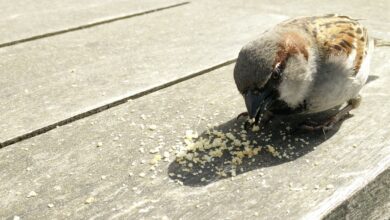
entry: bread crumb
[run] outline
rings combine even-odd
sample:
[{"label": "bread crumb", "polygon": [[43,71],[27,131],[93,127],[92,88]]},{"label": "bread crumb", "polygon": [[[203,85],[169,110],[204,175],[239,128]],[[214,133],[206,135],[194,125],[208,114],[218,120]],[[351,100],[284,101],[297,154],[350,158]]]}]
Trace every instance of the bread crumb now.
[{"label": "bread crumb", "polygon": [[236,139],[237,140],[234,140],[233,144],[238,147],[241,146],[241,141]]},{"label": "bread crumb", "polygon": [[155,125],[151,125],[147,128],[149,128],[149,130],[153,131],[157,129],[157,126]]},{"label": "bread crumb", "polygon": [[256,125],[252,127],[252,131],[255,132],[259,131],[260,129],[260,127]]},{"label": "bread crumb", "polygon": [[27,198],[36,197],[38,194],[34,191],[30,191],[27,196]]},{"label": "bread crumb", "polygon": [[331,184],[328,184],[325,189],[328,190],[333,189],[335,187]]},{"label": "bread crumb", "polygon": [[151,149],[149,152],[149,153],[154,154],[158,153],[159,151],[159,149],[157,148],[153,148],[155,149]]},{"label": "bread crumb", "polygon": [[161,159],[162,158],[161,155],[157,154],[159,155],[155,155],[153,159],[148,163],[151,165],[156,165]]},{"label": "bread crumb", "polygon": [[217,150],[213,150],[209,152],[209,155],[212,157],[219,157],[217,158],[222,157],[223,153],[221,150],[222,149],[215,149]]},{"label": "bread crumb", "polygon": [[280,153],[277,151],[276,151],[274,147],[270,145],[267,145],[267,151],[274,157],[280,157]]},{"label": "bread crumb", "polygon": [[103,145],[103,143],[102,142],[98,142],[96,146],[97,147],[102,147]]},{"label": "bread crumb", "polygon": [[85,200],[85,204],[90,204],[96,200],[92,197],[90,197]]}]

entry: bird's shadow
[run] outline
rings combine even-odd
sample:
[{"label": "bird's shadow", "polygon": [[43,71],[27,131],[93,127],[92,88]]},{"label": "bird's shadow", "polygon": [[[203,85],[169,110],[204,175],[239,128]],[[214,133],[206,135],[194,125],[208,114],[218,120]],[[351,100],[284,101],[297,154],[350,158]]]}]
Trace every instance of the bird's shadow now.
[{"label": "bird's shadow", "polygon": [[[259,131],[255,132],[250,130],[246,132],[243,129],[244,120],[239,120],[233,119],[213,128],[213,131],[205,131],[196,138],[194,138],[192,143],[211,143],[198,148],[188,150],[178,157],[169,165],[168,172],[170,178],[176,181],[179,181],[185,185],[194,187],[204,186],[219,180],[241,174],[256,169],[273,166],[292,161],[314,150],[319,145],[334,135],[339,129],[342,123],[340,122],[334,126],[332,130],[326,132],[320,131],[313,132],[294,130],[297,126],[308,119],[307,117],[297,116],[292,117],[279,117],[274,119]],[[310,116],[311,120],[318,121],[324,120],[334,113],[335,109],[324,113]],[[213,144],[216,138],[227,141],[221,147]],[[236,143],[230,138],[233,134],[241,144]],[[243,146],[245,141],[250,141],[250,145]]]}]

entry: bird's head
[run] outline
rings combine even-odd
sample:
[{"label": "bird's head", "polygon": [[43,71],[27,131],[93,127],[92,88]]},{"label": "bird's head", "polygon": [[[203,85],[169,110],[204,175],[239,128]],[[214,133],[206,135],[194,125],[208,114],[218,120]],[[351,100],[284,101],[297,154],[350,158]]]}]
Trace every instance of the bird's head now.
[{"label": "bird's head", "polygon": [[313,66],[310,55],[309,42],[305,41],[305,38],[298,33],[293,32],[281,33],[266,33],[260,38],[251,42],[243,47],[240,52],[234,70],[234,79],[239,92],[243,95],[248,113],[250,118],[254,118],[273,104],[277,100],[283,101],[291,108],[297,107],[304,99],[307,94],[313,78]]}]

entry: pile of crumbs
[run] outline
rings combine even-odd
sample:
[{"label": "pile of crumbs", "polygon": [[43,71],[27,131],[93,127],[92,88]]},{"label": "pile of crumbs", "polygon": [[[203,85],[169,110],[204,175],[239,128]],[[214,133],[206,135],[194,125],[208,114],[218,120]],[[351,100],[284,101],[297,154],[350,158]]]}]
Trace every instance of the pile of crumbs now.
[{"label": "pile of crumbs", "polygon": [[[308,143],[305,139],[293,139],[283,131],[280,131],[281,139],[285,143],[286,147],[273,146],[271,142],[272,134],[266,134],[260,131],[259,126],[254,126],[251,131],[243,129],[238,130],[234,129],[230,129],[226,132],[218,130],[212,128],[206,131],[202,137],[192,130],[187,130],[184,137],[183,144],[177,147],[176,158],[176,162],[181,165],[183,172],[193,172],[194,176],[198,174],[192,170],[195,165],[203,170],[206,167],[214,169],[213,172],[219,176],[227,176],[226,171],[233,177],[236,175],[238,167],[242,164],[244,160],[249,161],[249,164],[256,161],[255,156],[262,152],[278,159],[289,159],[293,156],[295,147],[298,143],[302,147]],[[257,136],[256,140],[262,140],[260,144],[248,136],[248,132],[252,132]],[[219,166],[214,162],[222,157],[223,165]],[[220,167],[227,167],[230,169],[226,170]],[[239,171],[243,171],[242,165]],[[201,181],[206,181],[203,177]],[[171,176],[176,175],[171,173]],[[196,171],[199,173],[202,171]]]}]

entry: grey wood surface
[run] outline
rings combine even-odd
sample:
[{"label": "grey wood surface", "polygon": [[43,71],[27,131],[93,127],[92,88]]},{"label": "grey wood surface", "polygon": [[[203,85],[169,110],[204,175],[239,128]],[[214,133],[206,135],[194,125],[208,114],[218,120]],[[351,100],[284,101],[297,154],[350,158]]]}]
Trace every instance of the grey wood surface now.
[{"label": "grey wood surface", "polygon": [[[191,4],[146,16],[128,19],[82,31],[78,31],[5,48],[0,48],[0,111],[0,143],[12,140],[11,143],[50,126],[55,127],[56,123],[63,122],[73,117],[163,84],[169,83],[176,79],[224,62],[235,57],[241,45],[274,24],[288,17],[336,12],[363,18],[361,22],[365,23],[376,37],[387,37],[389,18],[385,16],[390,3],[386,1],[366,2],[364,7],[357,7],[362,1],[340,2],[329,4],[322,2],[292,2],[284,3],[273,1],[247,1],[243,3],[235,1],[211,2],[196,1]],[[100,6],[93,10],[97,14],[109,11],[102,2]],[[122,4],[112,3],[109,7],[118,7]],[[49,11],[55,11],[55,6],[50,5]],[[21,10],[16,3],[14,11]],[[4,31],[0,36],[4,35],[12,31]],[[343,11],[350,6],[351,10]],[[42,2],[38,5],[49,4]],[[8,3],[9,9],[13,5]]]},{"label": "grey wood surface", "polygon": [[[370,81],[362,91],[363,104],[353,112],[353,116],[328,133],[295,133],[289,136],[289,129],[303,118],[278,118],[260,132],[248,132],[247,139],[258,143],[248,150],[263,148],[259,154],[249,158],[249,153],[229,142],[221,158],[216,157],[204,166],[180,158],[194,158],[194,152],[201,156],[206,154],[217,155],[222,146],[204,150],[183,151],[180,157],[174,154],[185,147],[185,133],[192,129],[208,141],[215,141],[218,133],[207,134],[209,127],[231,133],[243,141],[241,130],[242,120],[236,122],[235,117],[246,108],[236,89],[232,78],[233,64],[227,66],[227,61],[234,59],[242,45],[279,21],[295,16],[334,13],[346,14],[360,19],[368,28],[372,36],[390,40],[389,0],[365,2],[361,0],[332,2],[324,1],[234,1],[215,1],[197,0],[185,5],[92,27],[0,48],[0,145],[9,139],[18,142],[0,149],[0,219],[130,219],[317,219],[323,217],[330,219],[390,219],[388,195],[390,158],[389,119],[390,48],[377,48],[373,59]],[[52,2],[40,0],[36,1],[1,2],[0,43],[96,22],[181,2],[172,0],[156,1],[70,1]],[[49,131],[58,124],[68,124]],[[22,142],[17,137],[24,137]]]},{"label": "grey wood surface", "polygon": [[[373,71],[379,78],[369,83],[362,92],[363,104],[353,112],[354,116],[343,123],[332,132],[325,134],[297,134],[282,140],[279,131],[286,131],[286,125],[277,120],[261,133],[249,133],[248,137],[264,147],[262,153],[255,157],[255,163],[248,159],[236,168],[237,177],[219,176],[221,170],[229,171],[232,167],[224,162],[232,160],[228,155],[212,162],[197,175],[193,175],[197,170],[184,172],[183,167],[174,162],[174,151],[170,152],[169,162],[160,161],[152,171],[150,161],[157,154],[149,152],[157,147],[160,155],[165,151],[169,152],[181,143],[186,130],[193,129],[204,135],[208,124],[214,125],[217,130],[239,129],[232,134],[239,135],[241,121],[235,121],[235,116],[245,109],[240,96],[236,91],[232,78],[232,65],[190,80],[59,128],[38,136],[2,149],[0,153],[1,180],[0,195],[1,216],[11,217],[15,215],[30,218],[119,218],[150,219],[154,218],[185,219],[236,218],[259,219],[296,219],[300,218],[315,219],[327,214],[389,167],[390,159],[389,118],[387,112],[390,106],[388,84],[390,80],[388,72],[389,64],[380,61],[390,57],[390,49],[382,49],[375,54]],[[273,157],[266,149],[267,144],[272,144],[282,157]],[[37,195],[30,197],[33,190]],[[158,126],[150,130],[152,124]]]},{"label": "grey wood surface", "polygon": [[90,29],[70,33],[10,47],[0,48],[0,112],[0,142],[7,140],[106,104],[144,91],[234,58],[242,45],[271,25],[287,17],[279,15],[267,15],[255,12],[253,4],[249,4],[241,10],[235,10],[236,2],[217,7],[217,3],[206,3],[198,1],[191,4],[139,17],[120,21]]}]

